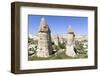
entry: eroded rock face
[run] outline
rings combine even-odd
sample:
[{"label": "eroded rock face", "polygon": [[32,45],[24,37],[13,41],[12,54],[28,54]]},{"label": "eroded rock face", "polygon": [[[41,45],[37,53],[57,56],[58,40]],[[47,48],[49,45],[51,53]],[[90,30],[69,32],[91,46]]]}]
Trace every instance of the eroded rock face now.
[{"label": "eroded rock face", "polygon": [[45,21],[44,16],[41,20],[38,34],[38,48],[36,52],[37,56],[40,57],[49,57],[49,56],[52,52],[51,38],[51,33],[50,35],[51,32],[47,23],[46,24],[46,19]]},{"label": "eroded rock face", "polygon": [[74,50],[75,42],[74,44],[75,40],[75,35],[70,25],[68,28],[67,38],[66,51],[66,55],[73,57],[77,56],[76,55],[75,51]]},{"label": "eroded rock face", "polygon": [[76,57],[76,53],[74,51],[74,45],[68,46],[67,44],[66,51],[66,55],[73,57]]},{"label": "eroded rock face", "polygon": [[45,49],[37,49],[37,56],[40,57],[49,57],[49,50],[44,48]]}]

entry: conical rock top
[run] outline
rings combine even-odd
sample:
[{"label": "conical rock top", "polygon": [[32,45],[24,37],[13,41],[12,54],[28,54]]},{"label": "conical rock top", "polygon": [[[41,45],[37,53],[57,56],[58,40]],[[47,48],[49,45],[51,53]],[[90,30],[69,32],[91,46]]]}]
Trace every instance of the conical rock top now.
[{"label": "conical rock top", "polygon": [[40,23],[39,32],[50,32],[49,26],[48,25],[44,17],[42,17]]},{"label": "conical rock top", "polygon": [[74,32],[70,24],[68,27],[68,33],[73,33]]}]

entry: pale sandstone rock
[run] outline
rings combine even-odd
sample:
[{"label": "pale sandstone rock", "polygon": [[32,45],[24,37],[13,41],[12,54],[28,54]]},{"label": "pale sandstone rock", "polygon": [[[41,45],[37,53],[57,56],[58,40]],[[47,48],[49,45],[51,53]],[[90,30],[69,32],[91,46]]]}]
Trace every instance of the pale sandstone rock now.
[{"label": "pale sandstone rock", "polygon": [[76,55],[75,50],[74,52],[74,47],[75,43],[73,42],[75,42],[74,38],[75,40],[75,35],[72,28],[71,27],[70,25],[68,28],[67,38],[66,51],[66,55],[73,57],[77,56]]},{"label": "pale sandstone rock", "polygon": [[38,57],[49,57],[49,56],[52,52],[51,39],[51,33],[50,35],[51,32],[47,23],[46,22],[45,18],[43,17],[41,20],[38,34],[38,48],[36,52],[38,53],[36,53]]}]

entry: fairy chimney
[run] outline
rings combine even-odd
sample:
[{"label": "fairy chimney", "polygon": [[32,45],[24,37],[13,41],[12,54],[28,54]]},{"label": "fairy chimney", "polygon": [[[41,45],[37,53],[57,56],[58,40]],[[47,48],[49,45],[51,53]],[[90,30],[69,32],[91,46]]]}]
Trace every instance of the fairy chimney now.
[{"label": "fairy chimney", "polygon": [[49,57],[50,54],[52,54],[52,50],[51,37],[51,32],[49,27],[44,17],[42,17],[40,23],[38,34],[38,46],[37,53],[36,53],[38,57]]}]

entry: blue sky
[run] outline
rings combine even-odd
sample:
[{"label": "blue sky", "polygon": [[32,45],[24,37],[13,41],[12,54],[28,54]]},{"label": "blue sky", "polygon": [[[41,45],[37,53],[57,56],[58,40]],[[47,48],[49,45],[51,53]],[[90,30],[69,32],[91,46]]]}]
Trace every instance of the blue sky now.
[{"label": "blue sky", "polygon": [[[67,29],[69,25],[71,25],[75,33],[82,35],[87,35],[88,33],[88,17],[84,17],[70,16],[44,16],[47,22],[47,24],[48,24],[50,28],[52,33],[55,34],[63,34],[67,33]],[[34,34],[32,35],[36,35],[38,32],[38,30],[41,18],[44,17],[41,15],[28,15],[28,27],[29,33]]]}]

